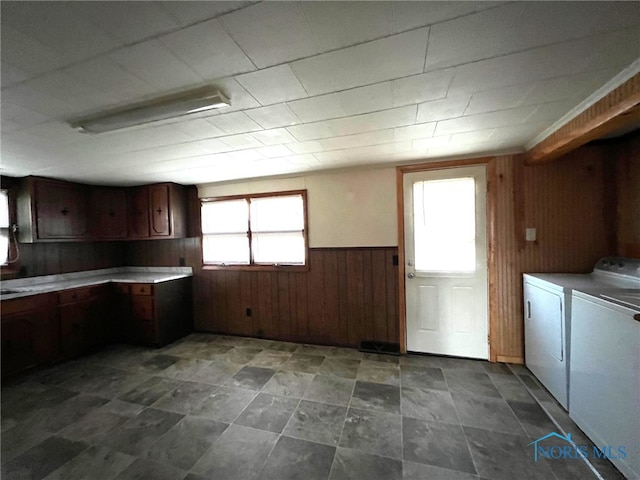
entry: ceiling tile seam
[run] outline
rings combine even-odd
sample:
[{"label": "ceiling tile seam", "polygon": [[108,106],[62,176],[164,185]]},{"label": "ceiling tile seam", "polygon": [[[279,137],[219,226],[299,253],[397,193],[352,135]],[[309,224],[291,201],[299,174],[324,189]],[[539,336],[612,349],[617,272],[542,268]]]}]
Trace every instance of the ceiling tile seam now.
[{"label": "ceiling tile seam", "polygon": [[[254,67],[254,71],[260,71],[260,69],[255,62],[245,50],[233,36],[224,22],[221,15],[219,22],[222,28],[225,32],[238,48],[246,57],[251,63]],[[235,75],[240,75],[243,73],[239,73]],[[242,72],[245,73],[251,73],[249,72]],[[238,9],[233,12],[240,10]],[[253,5],[256,3],[252,4]],[[241,82],[236,82],[239,83]]]},{"label": "ceiling tile seam", "polygon": [[245,5],[241,5],[237,8],[227,11],[189,23],[184,24],[174,15],[172,11],[168,10],[163,4],[167,3],[166,0],[161,0],[153,2],[159,5],[163,5],[161,8],[179,24],[181,25],[183,29],[198,25],[207,22],[211,20],[220,18],[222,17],[250,7],[262,2],[259,1],[251,2]]},{"label": "ceiling tile seam", "polygon": [[425,73],[426,69],[428,53],[430,44],[431,28],[429,27],[427,31],[425,54],[422,73]]},{"label": "ceiling tile seam", "polygon": [[[309,18],[308,13],[304,6],[305,2],[301,1],[300,2],[296,2],[301,10],[309,31],[310,31],[312,35],[318,52],[322,51],[320,42],[313,27],[313,25]],[[308,96],[308,93],[298,78],[299,83],[300,83]],[[294,74],[295,76],[295,71]]]}]

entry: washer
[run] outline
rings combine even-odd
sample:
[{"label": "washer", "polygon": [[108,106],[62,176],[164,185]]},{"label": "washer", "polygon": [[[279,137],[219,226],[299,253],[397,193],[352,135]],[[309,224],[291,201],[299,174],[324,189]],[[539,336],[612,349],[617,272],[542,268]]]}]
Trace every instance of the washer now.
[{"label": "washer", "polygon": [[570,410],[570,391],[569,387],[571,355],[570,345],[571,331],[572,295],[573,290],[605,291],[623,288],[633,288],[639,285],[640,271],[640,260],[629,259],[618,257],[605,257],[598,262],[590,274],[541,273],[523,274],[524,306],[525,363],[529,369],[565,409]]}]

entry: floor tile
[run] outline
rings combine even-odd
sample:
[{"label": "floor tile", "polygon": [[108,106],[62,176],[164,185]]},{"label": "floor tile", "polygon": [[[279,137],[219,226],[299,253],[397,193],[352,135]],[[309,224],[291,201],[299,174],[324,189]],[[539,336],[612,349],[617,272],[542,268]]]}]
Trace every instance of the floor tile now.
[{"label": "floor tile", "polygon": [[88,442],[93,442],[95,437],[110,431],[125,423],[130,419],[140,414],[144,408],[144,406],[121,401],[116,399],[91,412],[82,418],[70,424],[58,432],[59,435],[69,439]]},{"label": "floor tile", "polygon": [[350,348],[334,347],[332,351],[328,354],[330,358],[348,358],[360,360],[364,359],[364,353],[354,348]]},{"label": "floor tile", "polygon": [[463,427],[471,451],[480,476],[485,478],[499,480],[512,480],[516,478],[520,480],[545,480],[554,477],[545,462],[534,462],[531,447],[525,447],[531,441],[528,437],[505,434],[498,435],[494,432],[477,428]]},{"label": "floor tile", "polygon": [[199,406],[212,394],[220,387],[197,382],[183,381],[180,386],[167,393],[152,405],[154,408],[171,411],[184,414],[189,414]]},{"label": "floor tile", "polygon": [[261,390],[264,386],[271,378],[275,374],[275,370],[267,368],[245,366],[235,374],[235,375],[225,382],[225,386],[243,388],[253,390]]},{"label": "floor tile", "polygon": [[437,390],[448,391],[448,387],[445,381],[444,374],[440,368],[421,367],[409,366],[400,366],[401,386],[411,386],[421,388],[425,388]]},{"label": "floor tile", "polygon": [[284,370],[291,370],[306,373],[316,373],[324,360],[324,356],[318,356],[298,353],[296,352],[285,362],[279,366],[279,369]]},{"label": "floor tile", "polygon": [[501,398],[494,398],[479,396],[475,397],[454,393],[452,395],[460,421],[462,425],[486,429],[498,432],[509,433],[526,436],[525,432],[505,400]]},{"label": "floor tile", "polygon": [[402,423],[404,454],[404,459],[411,461],[469,473],[476,474],[476,470],[461,426],[423,420],[403,416]]},{"label": "floor tile", "polygon": [[145,451],[184,416],[179,414],[149,408],[120,426],[95,438],[96,442],[121,452],[136,456],[140,455]]},{"label": "floor tile", "polygon": [[347,409],[344,407],[302,400],[289,421],[283,433],[288,436],[306,440],[336,446],[339,441],[345,419]]},{"label": "floor tile", "polygon": [[394,365],[399,365],[401,357],[396,355],[383,354],[373,353],[363,353],[363,360],[377,362],[382,363],[386,363]]},{"label": "floor tile", "polygon": [[247,390],[227,387],[219,387],[216,391],[210,394],[198,407],[193,410],[192,414],[227,423],[232,423],[245,408],[252,401],[256,394],[255,392]]},{"label": "floor tile", "polygon": [[20,455],[51,436],[51,433],[43,430],[38,430],[31,428],[25,428],[21,425],[17,425],[12,428],[3,431],[0,437],[0,458],[3,464]]},{"label": "floor tile", "polygon": [[82,391],[111,399],[115,398],[129,391],[148,380],[152,376],[148,373],[134,370],[130,371],[118,370],[113,373],[103,378],[95,384],[90,383],[91,386]]},{"label": "floor tile", "polygon": [[201,344],[190,353],[185,355],[190,358],[208,361],[216,360],[229,353],[234,347],[226,345],[221,345],[213,344],[209,343],[204,345]]},{"label": "floor tile", "polygon": [[403,461],[403,480],[480,480],[480,477],[469,473],[432,466],[409,461]]},{"label": "floor tile", "polygon": [[262,480],[326,480],[329,475],[335,452],[335,447],[315,443],[288,437],[282,435],[269,456],[259,477]]},{"label": "floor tile", "polygon": [[450,391],[471,396],[484,396],[498,398],[502,397],[487,374],[482,372],[476,372],[460,369],[443,369],[445,378]]},{"label": "floor tile", "polygon": [[357,374],[357,380],[369,382],[393,385],[400,385],[400,371],[397,366],[384,364],[375,364],[372,362],[362,361]]},{"label": "floor tile", "polygon": [[504,399],[522,402],[535,403],[535,399],[531,396],[527,390],[515,376],[497,375],[490,374],[490,376],[494,385]]},{"label": "floor tile", "polygon": [[193,473],[208,478],[216,478],[228,480],[250,480],[255,479],[261,470],[269,454],[278,440],[277,434],[232,424],[205,453],[192,469]]},{"label": "floor tile", "polygon": [[342,447],[350,448],[369,453],[395,458],[402,458],[401,416],[377,412],[349,408],[339,444]]},{"label": "floor tile", "polygon": [[508,401],[508,404],[518,419],[528,435],[532,438],[537,438],[556,430],[556,426],[549,418],[539,405],[535,403],[526,402]]},{"label": "floor tile", "polygon": [[246,364],[252,360],[261,350],[260,348],[248,347],[235,347],[223,356],[227,361],[243,365]]},{"label": "floor tile", "polygon": [[144,459],[137,459],[117,476],[113,480],[141,480],[145,479],[162,480],[182,480],[186,476],[187,472],[179,470],[171,466],[154,462]]},{"label": "floor tile", "polygon": [[291,371],[277,371],[267,384],[263,387],[262,392],[278,395],[298,398],[302,397],[313,380],[314,376],[313,374]]},{"label": "floor tile", "polygon": [[63,465],[88,448],[86,444],[65,439],[60,437],[53,436],[46,439],[15,458],[2,465],[2,472],[1,477],[6,480],[21,479],[31,479],[38,480],[43,478]]},{"label": "floor tile", "polygon": [[318,345],[303,344],[299,346],[296,350],[296,354],[314,355],[319,356],[332,356],[334,348],[333,347]]},{"label": "floor tile", "polygon": [[212,385],[222,385],[240,370],[243,366],[222,360],[214,360],[210,365],[201,367],[189,380],[193,381],[205,383]]},{"label": "floor tile", "polygon": [[483,363],[483,367],[486,373],[490,374],[499,375],[503,375],[514,376],[512,372],[505,363],[493,363],[487,362]]},{"label": "floor tile", "polygon": [[311,384],[307,389],[303,397],[305,399],[323,403],[327,403],[337,405],[348,406],[355,383],[355,381],[332,376],[327,376],[318,374],[314,378]]},{"label": "floor tile", "polygon": [[30,419],[21,425],[25,428],[48,431],[54,433],[71,424],[88,414],[106,404],[109,400],[103,398],[90,395],[80,394],[62,402],[50,408],[41,409],[33,413]]},{"label": "floor tile", "polygon": [[417,387],[402,387],[401,392],[401,401],[402,415],[410,417],[433,421],[458,424],[459,422],[454,403],[450,393],[442,391],[416,388]]},{"label": "floor tile", "polygon": [[356,381],[355,386],[350,405],[354,408],[367,409],[396,414],[400,414],[400,386],[395,386],[368,382]]},{"label": "floor tile", "polygon": [[12,403],[4,398],[7,396],[6,389],[2,391],[2,409],[3,425],[6,420],[10,419],[14,421],[14,426],[19,423],[30,419],[36,411],[52,408],[73,397],[78,396],[77,392],[63,388],[55,387],[50,387],[45,390],[36,394],[25,392],[17,397]]},{"label": "floor tile", "polygon": [[138,369],[147,373],[154,375],[162,371],[171,366],[180,360],[180,357],[169,355],[164,354],[160,354],[152,357],[140,365]]},{"label": "floor tile", "polygon": [[351,379],[355,379],[357,375],[360,362],[361,360],[345,358],[337,358],[327,357],[320,366],[318,373],[326,375],[331,375]]},{"label": "floor tile", "polygon": [[132,390],[119,397],[120,400],[131,403],[135,403],[147,406],[151,405],[167,394],[183,385],[181,382],[173,379],[154,376],[149,379]]},{"label": "floor tile", "polygon": [[277,433],[281,433],[299,403],[298,399],[278,396],[263,393],[259,393],[256,397],[244,410],[234,422],[236,424]]},{"label": "floor tile", "polygon": [[109,480],[124,470],[137,459],[135,457],[100,446],[92,446],[62,466],[46,477],[46,480]]},{"label": "floor tile", "polygon": [[171,378],[177,380],[188,380],[199,373],[202,370],[211,365],[211,361],[194,358],[183,358],[164,370],[158,373],[159,376]]},{"label": "floor tile", "polygon": [[165,464],[169,464],[181,469],[190,470],[193,466],[227,428],[228,424],[202,418],[187,416],[182,419],[163,435],[144,455],[146,459]]},{"label": "floor tile", "polygon": [[285,342],[273,341],[268,344],[266,348],[270,350],[274,350],[291,353],[295,352],[299,346],[298,344]]},{"label": "floor tile", "polygon": [[349,480],[356,479],[379,480],[402,480],[403,470],[402,461],[369,454],[368,454],[345,448],[338,448],[334,460],[329,480]]},{"label": "floor tile", "polygon": [[287,352],[269,351],[263,350],[256,355],[247,365],[254,366],[270,368],[277,368],[287,360],[292,354]]}]

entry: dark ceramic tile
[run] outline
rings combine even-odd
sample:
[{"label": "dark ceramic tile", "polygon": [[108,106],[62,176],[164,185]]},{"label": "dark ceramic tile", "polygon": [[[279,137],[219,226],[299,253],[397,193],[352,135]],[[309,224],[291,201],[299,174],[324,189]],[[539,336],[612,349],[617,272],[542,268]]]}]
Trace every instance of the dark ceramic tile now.
[{"label": "dark ceramic tile", "polygon": [[162,371],[171,366],[180,360],[180,357],[169,355],[164,354],[160,354],[152,357],[140,365],[139,369],[145,372],[153,375],[158,373]]},{"label": "dark ceramic tile", "polygon": [[187,416],[180,421],[162,436],[145,454],[146,459],[165,464],[169,464],[181,469],[189,470],[228,427],[228,424],[206,419]]},{"label": "dark ceramic tile", "polygon": [[328,446],[288,437],[282,436],[269,456],[259,477],[262,480],[326,480],[329,475],[335,452],[335,447]]},{"label": "dark ceramic tile", "polygon": [[534,392],[537,390],[541,390],[541,388],[537,382],[529,375],[525,374],[522,374],[518,375],[519,378],[524,384],[528,389]]},{"label": "dark ceramic tile", "polygon": [[448,388],[444,378],[444,375],[441,369],[437,368],[406,366],[400,366],[401,386],[409,386],[421,388],[425,388],[437,390],[448,391]]},{"label": "dark ceramic tile", "polygon": [[345,358],[335,358],[327,357],[320,366],[318,373],[326,375],[331,375],[351,379],[355,379],[357,375],[360,362],[361,360]]},{"label": "dark ceramic tile", "polygon": [[330,445],[337,445],[339,441],[347,410],[346,408],[327,404],[319,403],[302,400],[298,406],[286,427],[284,434],[288,436]]},{"label": "dark ceramic tile", "polygon": [[46,480],[109,480],[124,470],[137,459],[135,457],[100,446],[92,446],[62,466],[46,477]]},{"label": "dark ceramic tile", "polygon": [[358,349],[350,348],[334,347],[330,354],[330,358],[349,358],[353,359],[360,360],[364,359],[364,353],[357,350]]},{"label": "dark ceramic tile", "polygon": [[260,393],[256,397],[244,410],[234,422],[236,424],[277,433],[281,433],[298,404],[298,399],[271,395],[269,394]]},{"label": "dark ceramic tile", "polygon": [[146,450],[183,417],[183,415],[149,408],[120,426],[95,438],[97,442],[124,453],[137,456],[141,454]]},{"label": "dark ceramic tile", "polygon": [[349,449],[339,448],[336,453],[330,475],[329,480],[351,480],[356,479],[379,480],[401,480],[403,473],[403,466],[400,460],[392,459],[364,453]]},{"label": "dark ceramic tile", "polygon": [[78,455],[87,448],[86,444],[65,439],[60,437],[52,436],[6,463],[2,465],[2,473],[1,477],[6,480],[21,479],[41,479],[57,469]]},{"label": "dark ceramic tile", "polygon": [[292,354],[287,352],[271,351],[263,350],[254,357],[247,365],[269,368],[277,368],[287,360]]},{"label": "dark ceramic tile", "polygon": [[201,416],[226,423],[232,423],[244,409],[251,402],[255,396],[255,392],[242,389],[219,387],[216,391],[210,394],[198,407],[193,410],[192,415]]},{"label": "dark ceramic tile", "polygon": [[104,378],[101,381],[82,391],[111,399],[115,398],[122,395],[148,380],[152,376],[147,373],[139,371],[123,371],[120,370]]},{"label": "dark ceramic tile", "polygon": [[169,367],[158,373],[159,376],[170,378],[177,380],[188,380],[199,373],[207,367],[211,365],[211,361],[194,358],[183,358]]},{"label": "dark ceramic tile", "polygon": [[363,360],[372,362],[385,363],[395,365],[399,365],[402,357],[395,355],[384,354],[372,353],[363,353]]},{"label": "dark ceramic tile", "polygon": [[394,385],[400,385],[400,371],[397,366],[385,364],[375,364],[372,362],[363,361],[360,366],[357,375],[357,380],[375,383]]},{"label": "dark ceramic tile", "polygon": [[303,354],[296,352],[285,362],[279,367],[282,370],[291,370],[306,373],[316,373],[324,360],[324,356],[319,356]]},{"label": "dark ceramic tile", "polygon": [[513,374],[506,364],[502,363],[491,363],[487,362],[483,363],[483,367],[486,373],[496,375],[508,375],[513,377]]},{"label": "dark ceramic tile", "polygon": [[404,459],[411,461],[469,473],[476,474],[474,464],[466,442],[463,430],[460,426],[411,418],[403,417],[402,425],[404,452]]},{"label": "dark ceramic tile", "polygon": [[306,345],[301,345],[297,348],[296,353],[299,354],[309,355],[324,356],[331,356],[333,353],[333,347],[318,345],[308,345],[304,344]]},{"label": "dark ceramic tile", "polygon": [[190,378],[191,381],[195,381],[212,385],[222,385],[240,370],[242,367],[241,365],[221,360],[212,361],[210,365],[204,366]]},{"label": "dark ceramic tile", "polygon": [[400,386],[395,386],[368,382],[356,381],[350,405],[355,408],[374,410],[396,414],[400,414]]},{"label": "dark ceramic tile", "polygon": [[532,438],[537,438],[556,430],[556,427],[539,405],[535,403],[526,402],[508,401],[508,404],[511,408],[529,436]]},{"label": "dark ceramic tile", "polygon": [[[103,388],[105,384],[109,384],[114,379],[118,380],[129,373],[123,370],[97,365],[78,372],[70,378],[59,384],[60,387],[79,392],[95,392]],[[141,371],[140,375],[145,375]]]},{"label": "dark ceramic tile", "polygon": [[235,347],[224,356],[225,359],[230,362],[239,364],[244,365],[251,361],[262,349],[261,348],[247,347]]},{"label": "dark ceramic tile", "polygon": [[275,370],[267,368],[245,366],[231,378],[225,382],[225,386],[243,388],[253,390],[261,390],[264,386],[271,378],[275,374]]},{"label": "dark ceramic tile", "polygon": [[[556,478],[561,480],[568,479],[594,479],[596,478],[594,473],[584,461],[577,460],[561,459],[550,459],[545,462],[549,468],[554,474]],[[611,474],[613,472],[606,472],[600,471],[600,473],[604,479],[609,480],[624,479],[624,476],[618,473],[618,477]],[[615,468],[611,465],[611,469],[615,470]]]},{"label": "dark ceramic tile", "polygon": [[355,383],[355,381],[333,376],[326,376],[317,374],[311,384],[307,389],[303,397],[305,399],[323,403],[336,404],[334,405],[348,406]]},{"label": "dark ceramic tile", "polygon": [[73,440],[93,442],[95,436],[100,435],[112,430],[128,421],[130,419],[140,414],[144,407],[142,405],[129,403],[118,400],[113,400],[100,408],[93,411],[84,417],[62,429],[57,435]]},{"label": "dark ceramic tile", "polygon": [[515,376],[497,375],[492,374],[491,377],[492,381],[496,388],[504,399],[522,402],[535,403],[535,399],[531,396],[527,390]]},{"label": "dark ceramic tile", "polygon": [[421,389],[414,387],[402,387],[401,394],[401,404],[403,416],[418,418],[426,420],[448,423],[458,424],[459,422],[453,400],[449,392],[435,390]]},{"label": "dark ceramic tile", "polygon": [[481,480],[478,476],[464,472],[437,467],[435,466],[422,464],[409,461],[403,461],[403,480]]},{"label": "dark ceramic tile", "polygon": [[166,394],[153,404],[154,408],[171,411],[184,414],[188,414],[192,412],[204,402],[211,395],[220,387],[196,382],[185,381],[178,387]]},{"label": "dark ceramic tile", "polygon": [[180,387],[183,383],[172,379],[160,377],[156,376],[157,377],[152,377],[132,390],[119,397],[120,400],[132,403],[135,403],[147,406],[151,405],[167,394]]},{"label": "dark ceramic tile", "polygon": [[300,372],[290,371],[277,371],[267,384],[263,387],[262,392],[278,395],[298,398],[302,397],[314,378],[314,375]]},{"label": "dark ceramic tile", "polygon": [[463,427],[480,477],[498,480],[512,480],[516,478],[520,480],[545,480],[554,477],[545,462],[534,462],[532,447],[525,446],[531,441],[528,437],[505,434],[501,434],[481,429],[469,427]]},{"label": "dark ceramic tile", "polygon": [[298,349],[299,345],[294,343],[282,342],[276,341],[272,341],[268,343],[266,348],[270,350],[283,351],[281,352],[294,353]]},{"label": "dark ceramic tile", "polygon": [[2,411],[3,423],[8,419],[14,420],[14,425],[29,419],[39,410],[48,409],[52,408],[77,395],[77,392],[62,388],[56,387],[50,387],[36,394],[22,391],[19,395],[15,395],[13,401],[9,401],[6,389],[2,391]]},{"label": "dark ceramic tile", "polygon": [[21,424],[9,429],[3,430],[0,437],[1,453],[0,457],[3,464],[20,455],[51,436],[51,433],[43,430],[36,430],[32,428],[24,428]]},{"label": "dark ceramic tile", "polygon": [[378,412],[361,410],[349,408],[339,444],[342,447],[350,448],[369,453],[395,458],[402,458],[401,416]]},{"label": "dark ceramic tile", "polygon": [[188,473],[180,470],[168,465],[158,463],[144,459],[137,459],[116,477],[114,480],[145,480],[149,479],[158,480],[183,480]]},{"label": "dark ceramic tile", "polygon": [[496,432],[511,433],[517,435],[527,436],[519,422],[506,402],[501,398],[494,398],[478,396],[474,397],[453,393],[453,397],[461,424],[467,426],[482,428]]},{"label": "dark ceramic tile", "polygon": [[231,425],[193,467],[192,472],[203,477],[228,480],[250,480],[255,479],[261,470],[269,454],[274,447],[278,439],[278,435],[268,432],[237,425]]},{"label": "dark ceramic tile", "polygon": [[54,433],[71,424],[107,403],[108,399],[89,395],[81,394],[68,399],[52,407],[39,410],[26,422],[21,425],[25,428],[48,431]]},{"label": "dark ceramic tile", "polygon": [[[200,343],[183,340],[183,341],[174,342],[174,343],[168,346],[164,347],[163,352],[164,354],[186,358],[198,358],[198,352],[206,347]],[[232,347],[228,347],[229,351]]]},{"label": "dark ceramic tile", "polygon": [[445,378],[450,391],[453,392],[473,396],[484,396],[498,398],[502,397],[487,374],[460,369],[450,369],[444,371]]},{"label": "dark ceramic tile", "polygon": [[193,350],[189,357],[202,360],[216,360],[232,351],[234,347],[226,345],[218,345],[214,343],[210,343],[208,344],[204,344]]}]

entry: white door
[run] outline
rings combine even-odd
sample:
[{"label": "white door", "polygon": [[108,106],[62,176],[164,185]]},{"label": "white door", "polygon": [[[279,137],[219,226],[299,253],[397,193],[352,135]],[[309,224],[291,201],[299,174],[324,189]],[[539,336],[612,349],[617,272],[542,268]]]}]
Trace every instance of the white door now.
[{"label": "white door", "polygon": [[486,208],[486,166],[470,166],[404,174],[405,276],[407,340],[407,351],[488,359],[488,298]]}]

